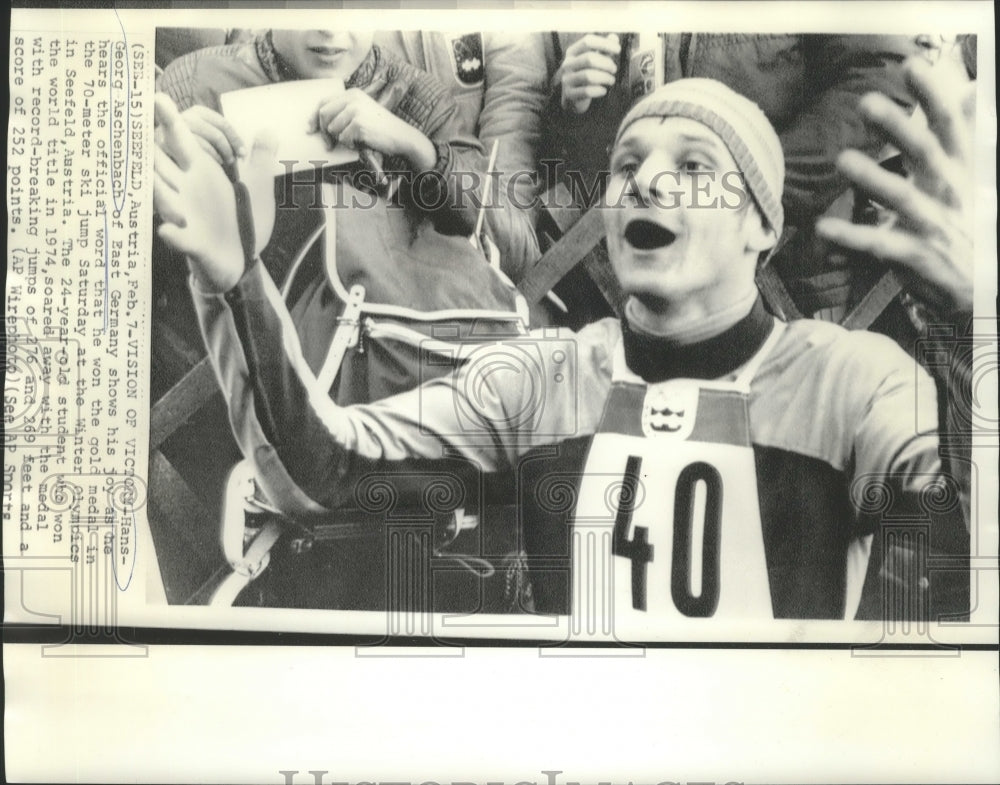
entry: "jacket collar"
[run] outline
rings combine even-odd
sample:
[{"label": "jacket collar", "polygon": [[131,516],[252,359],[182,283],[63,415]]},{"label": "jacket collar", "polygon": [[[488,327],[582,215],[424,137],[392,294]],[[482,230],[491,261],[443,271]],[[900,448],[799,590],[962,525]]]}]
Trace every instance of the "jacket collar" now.
[{"label": "jacket collar", "polygon": [[668,339],[636,332],[629,325],[626,318],[621,321],[625,358],[628,368],[648,383],[656,383],[675,378],[714,379],[726,376],[742,366],[763,346],[774,324],[774,318],[765,310],[762,300],[758,297],[748,315],[720,334],[697,343],[680,345]]}]

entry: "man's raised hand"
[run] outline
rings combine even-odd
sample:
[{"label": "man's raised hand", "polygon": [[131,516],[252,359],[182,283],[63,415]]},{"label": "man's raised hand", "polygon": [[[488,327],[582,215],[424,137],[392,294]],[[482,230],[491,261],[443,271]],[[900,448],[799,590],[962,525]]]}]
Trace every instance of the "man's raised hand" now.
[{"label": "man's raised hand", "polygon": [[[174,249],[187,255],[193,272],[201,286],[209,291],[222,292],[229,290],[238,282],[245,268],[245,255],[241,237],[233,182],[218,161],[204,149],[170,98],[164,94],[157,94],[154,103],[157,141],[154,162],[154,208],[164,221],[158,231],[161,238]],[[269,140],[257,140],[248,158],[240,164],[250,203],[242,208],[253,229],[255,241],[252,254],[256,256],[269,239],[274,220],[273,180],[269,174],[274,144]]]},{"label": "man's raised hand", "polygon": [[882,94],[868,94],[858,104],[863,118],[902,152],[910,178],[904,178],[884,170],[874,160],[853,149],[841,153],[836,166],[857,188],[897,214],[896,223],[875,227],[856,225],[842,219],[822,218],[816,225],[818,235],[851,249],[874,256],[894,268],[902,276],[911,292],[920,297],[942,315],[971,312],[973,302],[973,196],[972,180],[973,152],[974,84],[966,83],[947,67],[933,67],[918,58],[907,62],[904,71],[908,86],[924,111],[911,116]]}]

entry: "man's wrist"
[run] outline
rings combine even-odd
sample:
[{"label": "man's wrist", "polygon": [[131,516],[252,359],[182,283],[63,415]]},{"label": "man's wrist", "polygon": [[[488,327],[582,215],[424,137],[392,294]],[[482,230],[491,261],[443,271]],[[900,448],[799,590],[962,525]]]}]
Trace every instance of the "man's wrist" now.
[{"label": "man's wrist", "polygon": [[437,161],[437,150],[429,138],[417,129],[411,126],[406,127],[411,131],[404,147],[403,156],[409,161],[414,172],[420,172],[433,169]]},{"label": "man's wrist", "polygon": [[189,269],[196,284],[204,293],[222,295],[233,289],[243,277],[245,273],[254,263],[253,259],[244,260],[241,255],[238,265],[235,258],[231,262],[210,271],[201,262],[188,258]]}]

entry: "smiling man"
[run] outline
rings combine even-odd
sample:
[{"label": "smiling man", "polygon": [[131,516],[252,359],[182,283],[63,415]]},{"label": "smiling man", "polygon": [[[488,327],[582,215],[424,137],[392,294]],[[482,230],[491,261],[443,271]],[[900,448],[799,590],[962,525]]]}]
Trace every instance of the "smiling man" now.
[{"label": "smiling man", "polygon": [[[785,325],[765,311],[754,285],[755,268],[781,234],[783,161],[777,136],[758,106],[712,80],[680,80],[647,95],[623,120],[614,146],[605,215],[611,261],[629,299],[623,319],[597,322],[565,341],[546,334],[471,349],[463,371],[377,403],[337,408],[301,358],[296,332],[260,260],[242,259],[230,184],[169,105],[158,104],[165,156],[157,159],[158,203],[166,207],[162,236],[191,257],[192,288],[207,346],[232,410],[251,422],[235,434],[245,455],[256,464],[272,503],[285,509],[335,509],[353,496],[358,478],[415,460],[461,455],[487,472],[510,472],[514,478],[536,609],[593,619],[604,633],[637,640],[706,635],[705,620],[721,622],[724,635],[745,619],[921,616],[968,611],[968,580],[949,592],[923,559],[896,570],[901,596],[883,599],[879,575],[884,534],[904,535],[932,550],[967,560],[968,536],[957,485],[939,458],[935,385],[890,339],[807,319]],[[731,199],[733,176],[745,185],[741,199]],[[903,533],[886,528],[892,520],[909,521]]]}]

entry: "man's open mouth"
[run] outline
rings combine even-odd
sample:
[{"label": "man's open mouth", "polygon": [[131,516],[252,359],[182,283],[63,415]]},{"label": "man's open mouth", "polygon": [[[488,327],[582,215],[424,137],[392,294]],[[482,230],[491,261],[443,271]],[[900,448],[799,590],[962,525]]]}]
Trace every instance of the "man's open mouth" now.
[{"label": "man's open mouth", "polygon": [[624,239],[633,247],[640,250],[651,250],[664,247],[673,242],[676,236],[672,231],[652,221],[641,219],[633,219],[625,226]]}]

